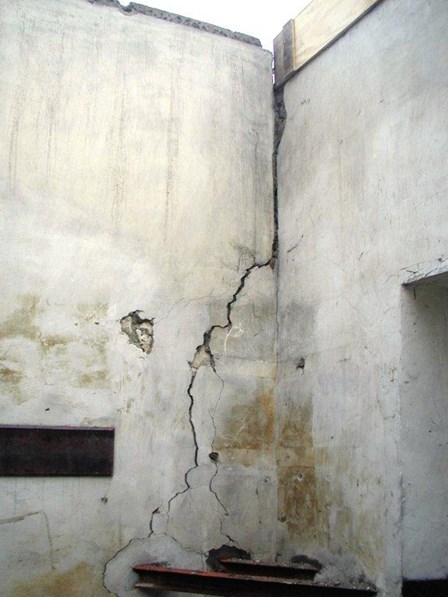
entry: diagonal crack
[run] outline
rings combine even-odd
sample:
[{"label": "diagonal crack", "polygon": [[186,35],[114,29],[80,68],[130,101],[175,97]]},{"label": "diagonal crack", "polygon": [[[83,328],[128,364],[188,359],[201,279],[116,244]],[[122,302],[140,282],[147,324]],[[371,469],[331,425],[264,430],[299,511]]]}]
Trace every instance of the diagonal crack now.
[{"label": "diagonal crack", "polygon": [[[235,292],[226,306],[226,312],[227,324],[214,324],[204,332],[203,339],[203,343],[197,347],[192,360],[188,362],[191,372],[191,377],[187,392],[190,402],[188,410],[190,426],[192,433],[194,448],[194,464],[186,472],[184,476],[185,487],[177,492],[168,500],[166,513],[169,514],[173,502],[180,496],[188,492],[191,488],[189,477],[190,473],[199,466],[198,461],[199,448],[196,429],[193,421],[194,398],[193,389],[197,373],[201,366],[210,366],[221,382],[224,386],[224,382],[217,372],[215,359],[210,347],[213,334],[216,329],[229,331],[233,328],[232,315],[232,310],[245,286],[247,280],[254,270],[263,268],[269,266],[273,267],[274,256],[271,256],[267,261],[260,264],[254,263],[246,269]],[[213,487],[213,482],[218,473],[218,464],[215,462],[216,469],[209,483],[209,488],[222,508],[224,512],[228,514],[227,510]],[[216,434],[216,429],[213,416],[212,423],[215,428],[215,436]]]},{"label": "diagonal crack", "polygon": [[[277,161],[279,148],[287,119],[282,87],[274,92],[274,111],[275,115],[274,130],[274,145],[272,157],[273,187],[274,236],[273,236],[271,256],[268,260],[260,264],[255,263],[248,267],[240,279],[239,285],[226,307],[227,322],[223,324],[214,324],[204,332],[202,345],[197,346],[193,359],[189,364],[191,371],[190,383],[187,392],[190,400],[189,411],[189,420],[192,432],[194,447],[194,465],[185,472],[185,488],[175,494],[169,499],[167,513],[169,513],[172,502],[179,496],[184,494],[191,488],[188,478],[190,472],[198,467],[198,459],[199,449],[196,430],[193,419],[194,398],[193,387],[198,370],[201,366],[209,365],[222,383],[222,388],[214,412],[221,397],[224,385],[224,381],[217,372],[215,358],[210,347],[212,337],[215,330],[225,330],[229,333],[233,327],[232,316],[232,310],[245,286],[247,280],[254,270],[269,266],[274,270],[278,254],[278,230],[279,226],[278,215]],[[214,461],[215,471],[209,482],[209,488],[226,514],[229,513],[213,487],[213,483],[219,471],[218,463]],[[210,414],[214,430],[214,437],[212,443],[212,452],[216,433],[215,417]],[[221,520],[221,534],[223,524]]]},{"label": "diagonal crack", "polygon": [[192,370],[191,381],[190,379],[190,384],[187,390],[187,393],[190,399],[190,404],[188,412],[189,414],[189,420],[192,432],[194,445],[195,449],[194,458],[194,463],[195,467],[194,468],[198,467],[198,457],[199,449],[196,430],[193,419],[194,395],[193,397],[192,391],[197,371],[198,370]]}]

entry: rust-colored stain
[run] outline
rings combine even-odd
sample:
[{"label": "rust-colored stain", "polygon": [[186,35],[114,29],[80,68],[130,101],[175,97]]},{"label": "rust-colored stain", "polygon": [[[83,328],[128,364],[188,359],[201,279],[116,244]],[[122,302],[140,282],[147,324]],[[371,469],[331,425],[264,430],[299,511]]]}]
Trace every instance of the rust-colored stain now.
[{"label": "rust-colored stain", "polygon": [[65,572],[58,573],[54,571],[50,571],[30,580],[18,583],[15,587],[11,597],[97,597],[107,594],[105,590],[101,585],[101,579],[95,577],[93,568],[85,563],[81,563]]},{"label": "rust-colored stain", "polygon": [[279,435],[278,442],[281,447],[292,447],[303,446],[312,447],[313,443],[312,434],[312,420],[313,412],[311,398],[298,404],[290,404],[283,414],[279,422]]},{"label": "rust-colored stain", "polygon": [[317,516],[321,499],[316,481],[315,456],[313,444],[312,425],[313,410],[311,397],[306,397],[297,402],[293,402],[287,405],[282,414],[279,421],[277,458],[278,472],[278,520],[285,524],[291,538],[298,541],[302,544],[313,545],[316,541]]},{"label": "rust-colored stain", "polygon": [[214,447],[218,452],[222,449],[235,448],[235,449],[258,450],[272,446],[274,441],[274,404],[273,389],[260,394],[251,402],[247,404],[236,404],[232,406],[229,418],[226,423],[224,431],[219,435],[214,443]]}]

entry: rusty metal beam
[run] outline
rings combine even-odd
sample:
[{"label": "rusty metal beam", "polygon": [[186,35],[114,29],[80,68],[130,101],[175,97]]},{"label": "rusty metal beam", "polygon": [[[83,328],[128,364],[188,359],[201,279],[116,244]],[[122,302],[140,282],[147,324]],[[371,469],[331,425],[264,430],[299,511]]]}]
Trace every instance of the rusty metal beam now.
[{"label": "rusty metal beam", "polygon": [[114,428],[50,427],[16,426],[4,425],[0,427],[0,476],[112,476],[113,472],[114,448]]},{"label": "rusty metal beam", "polygon": [[266,576],[246,575],[224,572],[219,572],[179,569],[149,564],[138,564],[133,569],[140,575],[140,580],[135,584],[135,588],[151,591],[157,590],[172,591],[229,597],[334,597],[349,595],[358,596],[371,596],[377,592],[372,589],[322,585],[302,580]]},{"label": "rusty metal beam", "polygon": [[222,557],[219,560],[227,570],[241,574],[246,574],[254,576],[262,576],[280,578],[289,578],[305,580],[313,580],[317,572],[319,572],[319,568],[308,564],[294,564],[272,563],[266,563],[255,560]]}]

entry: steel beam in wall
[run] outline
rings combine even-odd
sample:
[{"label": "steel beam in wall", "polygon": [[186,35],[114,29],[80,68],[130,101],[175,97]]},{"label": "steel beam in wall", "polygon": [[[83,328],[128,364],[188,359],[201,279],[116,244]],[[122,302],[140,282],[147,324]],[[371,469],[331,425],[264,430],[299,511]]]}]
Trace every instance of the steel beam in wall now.
[{"label": "steel beam in wall", "polygon": [[16,426],[0,426],[0,476],[112,476],[113,472],[114,448],[114,429],[106,428],[48,427]]}]

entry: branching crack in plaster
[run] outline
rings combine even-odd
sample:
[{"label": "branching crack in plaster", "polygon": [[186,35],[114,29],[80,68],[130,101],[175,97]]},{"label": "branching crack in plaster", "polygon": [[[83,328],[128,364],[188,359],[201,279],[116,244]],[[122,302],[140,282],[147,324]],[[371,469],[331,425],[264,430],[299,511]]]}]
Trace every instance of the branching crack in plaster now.
[{"label": "branching crack in plaster", "polygon": [[[225,515],[230,515],[228,510],[213,486],[214,481],[219,473],[219,454],[213,449],[217,431],[215,420],[215,413],[224,389],[224,381],[217,371],[215,359],[210,346],[214,330],[225,330],[229,334],[233,327],[232,310],[244,288],[248,279],[254,271],[268,266],[274,270],[278,256],[278,201],[277,178],[277,160],[279,147],[286,123],[286,113],[283,96],[283,87],[274,91],[274,110],[275,116],[274,145],[272,157],[274,233],[270,258],[261,264],[255,263],[246,269],[235,292],[226,307],[226,316],[227,320],[225,324],[214,324],[204,332],[202,345],[197,346],[192,359],[189,363],[191,374],[190,380],[187,390],[189,401],[188,414],[194,446],[193,464],[184,474],[185,487],[170,497],[167,503],[165,514],[162,510],[162,503],[152,511],[150,519],[148,539],[155,535],[163,535],[173,540],[186,551],[194,552],[201,557],[204,563],[204,554],[197,552],[191,548],[184,546],[173,536],[169,535],[165,532],[158,533],[154,528],[154,521],[156,514],[165,515],[169,518],[171,507],[175,500],[189,491],[191,487],[189,480],[190,473],[199,467],[199,446],[197,432],[193,418],[193,412],[195,404],[193,389],[199,368],[203,366],[210,366],[221,383],[221,390],[214,407],[213,412],[209,412],[214,431],[209,457],[215,466],[215,470],[209,481],[208,487]],[[136,310],[120,320],[123,330],[134,344],[128,331],[135,332],[134,341],[137,335],[135,327],[136,323],[146,322],[150,324],[152,333],[153,320],[142,320]],[[224,521],[219,517],[220,534],[233,544],[240,545],[231,536],[224,531]],[[105,589],[110,593],[105,584],[105,576],[107,568],[135,539],[133,539],[114,556],[106,565],[103,577]],[[152,350],[153,337],[151,332],[150,351]],[[140,345],[140,341],[137,337],[137,346],[146,352]]]},{"label": "branching crack in plaster", "polygon": [[[213,324],[209,329],[204,332],[203,339],[203,343],[197,347],[193,359],[189,363],[191,374],[190,382],[187,392],[190,401],[189,408],[189,420],[192,432],[194,448],[194,464],[186,471],[184,479],[185,483],[185,488],[177,492],[169,499],[167,509],[167,515],[169,515],[172,503],[180,496],[183,495],[191,489],[189,478],[190,473],[199,466],[198,462],[199,444],[198,446],[197,433],[193,419],[194,399],[193,390],[194,384],[198,371],[201,366],[210,366],[215,374],[221,382],[221,391],[215,406],[215,410],[221,396],[224,385],[224,381],[218,373],[216,367],[216,362],[210,347],[213,334],[215,330],[226,330],[228,334],[233,327],[232,316],[232,312],[233,308],[245,286],[247,280],[254,270],[263,268],[268,266],[273,267],[275,262],[275,257],[273,254],[267,261],[261,264],[256,263],[247,268],[240,280],[239,286],[226,306],[226,314],[227,322],[224,324]],[[225,515],[230,514],[213,486],[213,482],[217,476],[219,471],[218,462],[218,457],[211,458],[215,466],[215,470],[209,482],[209,489],[222,509]],[[213,445],[216,435],[216,426],[213,413],[209,412],[214,430],[214,436],[212,443],[210,454],[217,454],[213,449]],[[220,518],[220,533],[231,542],[238,544],[232,537],[223,531],[223,522]]]},{"label": "branching crack in plaster", "polygon": [[[226,307],[226,314],[227,322],[223,324],[214,324],[203,334],[203,343],[196,348],[193,360],[189,362],[191,373],[190,381],[187,391],[189,402],[188,415],[192,433],[194,449],[193,464],[185,473],[184,478],[185,487],[169,498],[165,512],[161,511],[162,505],[157,506],[152,512],[149,523],[149,533],[146,539],[150,539],[155,534],[167,536],[174,541],[186,551],[194,552],[203,559],[205,555],[183,545],[175,537],[164,532],[157,533],[154,527],[154,519],[157,514],[163,514],[169,519],[172,503],[191,489],[189,478],[190,473],[199,467],[199,446],[193,418],[193,411],[195,403],[193,388],[198,371],[201,366],[210,366],[221,383],[221,391],[215,404],[214,413],[210,412],[210,416],[214,430],[214,434],[209,458],[215,464],[215,470],[209,481],[208,487],[226,516],[229,512],[214,488],[213,483],[219,472],[218,462],[219,456],[213,449],[216,433],[216,427],[214,415],[224,387],[224,382],[216,369],[215,359],[210,347],[210,343],[215,330],[226,330],[228,334],[233,327],[232,316],[232,310],[244,288],[247,280],[254,271],[268,266],[273,268],[275,264],[275,255],[273,254],[266,262],[259,264],[255,263],[246,269],[240,280],[238,287]],[[143,330],[152,332],[153,320],[143,320],[139,315],[137,310],[124,317],[120,322],[123,330],[128,336],[131,342],[143,350],[137,330],[143,324]],[[107,588],[106,581],[107,570],[114,560],[119,560],[119,555],[128,548],[135,541],[140,540],[134,538],[114,555],[106,564],[103,574],[103,586],[109,593],[114,594]],[[231,543],[239,545],[237,541],[223,530],[223,520],[219,517],[219,524],[220,534]]]}]

